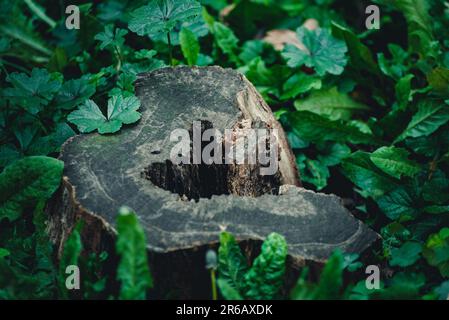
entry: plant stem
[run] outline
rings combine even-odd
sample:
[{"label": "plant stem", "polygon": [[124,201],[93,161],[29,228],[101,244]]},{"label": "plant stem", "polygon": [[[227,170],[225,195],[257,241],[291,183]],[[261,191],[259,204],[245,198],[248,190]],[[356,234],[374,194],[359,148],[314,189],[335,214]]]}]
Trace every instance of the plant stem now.
[{"label": "plant stem", "polygon": [[116,69],[118,71],[120,71],[122,64],[122,57],[120,52],[120,48],[118,46],[114,46],[114,50],[116,55],[117,62]]},{"label": "plant stem", "polygon": [[170,32],[167,33],[167,38],[169,53],[169,63],[172,67],[173,66],[173,62],[172,49],[171,39]]},{"label": "plant stem", "polygon": [[213,268],[210,269],[211,277],[212,295],[212,299],[215,300],[217,300],[217,293],[216,282],[215,269]]},{"label": "plant stem", "polygon": [[48,24],[51,28],[55,28],[57,24],[53,19],[49,17],[41,7],[37,5],[31,0],[24,0],[24,1],[32,12],[38,16],[41,20]]}]

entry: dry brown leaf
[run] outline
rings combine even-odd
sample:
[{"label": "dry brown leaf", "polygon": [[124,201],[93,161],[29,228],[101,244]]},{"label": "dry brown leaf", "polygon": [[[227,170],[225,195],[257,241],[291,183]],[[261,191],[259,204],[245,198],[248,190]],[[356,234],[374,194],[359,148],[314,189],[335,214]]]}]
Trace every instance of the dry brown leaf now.
[{"label": "dry brown leaf", "polygon": [[[295,46],[304,51],[309,51],[299,40],[296,36],[296,34],[294,31],[286,29],[276,29],[274,30],[268,31],[266,35],[263,40],[273,45],[274,49],[281,51],[286,44],[291,44]],[[318,21],[314,19],[309,19],[304,22],[303,26],[310,30],[316,30],[319,26]]]}]

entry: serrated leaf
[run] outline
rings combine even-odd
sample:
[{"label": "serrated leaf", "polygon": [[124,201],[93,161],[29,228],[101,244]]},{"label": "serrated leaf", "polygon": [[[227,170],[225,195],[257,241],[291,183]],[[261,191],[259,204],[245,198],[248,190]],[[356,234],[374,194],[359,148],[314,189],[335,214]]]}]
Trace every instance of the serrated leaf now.
[{"label": "serrated leaf", "polygon": [[409,186],[402,186],[377,199],[377,202],[379,206],[386,216],[392,220],[407,221],[415,219],[420,213],[420,208],[419,195],[417,191],[413,187]]},{"label": "serrated leaf", "polygon": [[192,66],[196,64],[197,62],[200,50],[200,46],[198,40],[193,32],[188,29],[184,28],[182,28],[180,33],[179,35],[181,48],[182,52],[188,63],[188,65]]},{"label": "serrated leaf", "polygon": [[31,75],[29,76],[23,73],[11,73],[6,80],[13,85],[13,88],[8,88],[3,91],[3,96],[18,104],[33,114],[35,114],[42,110],[42,107],[47,105],[61,86],[61,82],[55,79],[44,69],[33,68]]},{"label": "serrated leaf", "polygon": [[396,180],[387,175],[373,164],[370,158],[370,154],[362,151],[357,151],[342,161],[342,173],[360,188],[359,192],[366,197],[370,196],[374,198],[377,198],[381,196],[385,193],[397,187],[397,183]]},{"label": "serrated leaf", "polygon": [[221,278],[217,280],[217,284],[223,297],[227,300],[243,300],[243,299],[239,292],[232,286],[231,286],[229,282]]},{"label": "serrated leaf", "polygon": [[243,284],[243,280],[244,276],[248,269],[248,265],[246,259],[242,253],[235,239],[231,234],[223,231],[220,235],[220,246],[218,252],[218,270],[219,278],[227,282],[228,285],[232,287],[239,292],[241,291],[241,287]]},{"label": "serrated leaf", "polygon": [[150,2],[148,5],[141,7],[132,12],[129,24],[129,29],[141,36],[146,35],[152,37],[161,33],[169,33],[178,23],[183,22],[191,21],[201,16],[202,10],[200,3],[194,0],[156,0]]},{"label": "serrated leaf", "polygon": [[370,156],[371,161],[380,169],[386,173],[396,178],[399,178],[404,175],[411,177],[419,173],[421,169],[419,164],[413,161],[408,159],[410,153],[405,149],[392,146],[390,147],[382,147],[373,152]]},{"label": "serrated leaf", "polygon": [[296,100],[294,104],[297,111],[309,111],[327,117],[332,120],[347,120],[351,119],[354,113],[370,109],[367,106],[357,102],[352,99],[347,95],[339,92],[336,87],[313,92],[310,96],[304,99]]},{"label": "serrated leaf", "polygon": [[117,252],[120,257],[120,261],[117,270],[117,280],[121,283],[119,299],[127,300],[141,300],[145,299],[147,290],[153,286],[153,280],[149,269],[145,236],[143,228],[139,224],[136,215],[131,209],[122,206],[117,217],[117,228],[118,236],[116,244],[116,248]]},{"label": "serrated leaf", "polygon": [[83,77],[83,78],[71,80],[66,81],[58,92],[56,96],[55,101],[60,109],[69,110],[78,105],[85,102],[89,98],[94,94],[96,90],[95,85],[91,84],[87,79]]},{"label": "serrated leaf", "polygon": [[422,250],[422,244],[415,242],[406,242],[399,248],[393,248],[391,251],[392,258],[390,261],[390,265],[392,266],[407,267],[413,265],[420,257]]},{"label": "serrated leaf", "polygon": [[421,100],[418,105],[418,111],[412,118],[406,129],[396,138],[395,143],[399,142],[408,137],[412,137],[415,138],[423,136],[427,136],[433,133],[441,126],[449,121],[449,107],[447,104],[449,100],[445,103],[434,100]]},{"label": "serrated leaf", "polygon": [[100,41],[100,49],[102,50],[108,47],[121,47],[124,43],[125,40],[124,37],[128,32],[127,30],[118,28],[116,30],[114,27],[114,25],[110,24],[106,25],[104,31],[95,35],[94,39]]},{"label": "serrated leaf", "polygon": [[279,296],[280,290],[283,284],[286,269],[287,245],[285,239],[280,235],[272,232],[266,239],[262,246],[260,255],[255,260],[250,270],[244,275],[244,296],[248,299],[273,299]]},{"label": "serrated leaf", "polygon": [[282,53],[283,57],[287,60],[287,64],[292,68],[296,68],[305,65],[310,68],[314,68],[318,75],[322,76],[326,73],[337,75],[342,73],[347,62],[345,54],[347,51],[347,47],[344,41],[333,38],[329,31],[319,28],[312,31],[304,27],[301,27],[296,30],[298,40],[306,47],[307,51],[302,50],[295,46],[290,44],[286,45]]},{"label": "serrated leaf", "polygon": [[40,201],[47,201],[57,189],[61,182],[63,168],[64,166],[63,162],[53,158],[38,156],[33,156],[22,159],[15,162],[4,169],[0,176],[0,220],[6,218],[11,221],[16,220],[22,213],[25,208],[32,207]]},{"label": "serrated leaf", "polygon": [[91,132],[97,129],[100,134],[117,132],[121,128],[122,124],[130,124],[139,121],[141,114],[135,110],[138,110],[140,106],[140,101],[136,96],[125,97],[121,96],[114,96],[108,100],[108,104],[107,117],[104,116],[99,108],[94,101],[89,100],[67,116],[67,120],[77,125],[78,128],[81,132],[86,133]]}]

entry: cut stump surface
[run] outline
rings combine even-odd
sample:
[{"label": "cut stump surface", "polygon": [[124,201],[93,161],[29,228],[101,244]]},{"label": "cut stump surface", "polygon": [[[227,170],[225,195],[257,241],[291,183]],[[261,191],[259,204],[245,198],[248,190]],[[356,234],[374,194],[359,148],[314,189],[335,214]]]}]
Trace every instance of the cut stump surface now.
[{"label": "cut stump surface", "polygon": [[[108,233],[114,234],[114,226],[119,206],[126,205],[135,210],[145,231],[150,252],[163,253],[191,249],[216,243],[220,232],[225,229],[241,240],[262,240],[271,232],[279,233],[286,237],[290,257],[300,260],[325,261],[334,249],[339,248],[347,252],[361,252],[377,239],[377,234],[353,217],[336,196],[317,193],[301,188],[293,155],[287,143],[284,132],[266,104],[249,81],[236,71],[214,67],[195,68],[178,67],[160,69],[150,73],[140,74],[136,82],[136,94],[141,101],[141,120],[135,125],[126,126],[117,134],[108,135],[92,134],[78,135],[65,143],[61,157],[65,164],[64,174],[65,178],[64,187],[53,207],[53,238],[57,241],[63,240],[75,217],[90,219]],[[201,121],[219,130],[240,128],[245,125],[254,128],[277,128],[279,145],[279,172],[272,176],[260,176],[256,165],[173,165],[170,160],[170,151],[175,142],[170,142],[170,133],[177,128],[191,130],[193,121]],[[100,238],[92,236],[92,241],[101,242]]]}]

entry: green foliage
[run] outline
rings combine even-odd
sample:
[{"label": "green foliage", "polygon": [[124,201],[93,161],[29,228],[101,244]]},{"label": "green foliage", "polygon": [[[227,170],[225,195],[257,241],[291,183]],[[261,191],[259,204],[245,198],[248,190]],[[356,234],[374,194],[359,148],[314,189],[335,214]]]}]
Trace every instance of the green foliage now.
[{"label": "green foliage", "polygon": [[136,215],[130,208],[122,207],[117,218],[117,224],[118,238],[116,244],[116,248],[117,252],[120,256],[120,260],[117,271],[117,279],[121,284],[119,298],[127,300],[133,299],[140,300],[145,299],[147,290],[153,286],[153,280],[149,269],[147,256],[145,236],[143,228],[139,225]]},{"label": "green foliage", "polygon": [[[81,252],[80,231],[74,230],[66,243],[67,255],[79,265],[82,275],[81,291],[69,293],[59,290],[62,270],[55,260],[57,254],[44,233],[46,225],[45,202],[60,183],[62,163],[42,156],[57,157],[63,142],[79,132],[116,133],[123,124],[133,123],[140,118],[134,84],[138,74],[170,65],[217,65],[238,70],[254,84],[284,127],[305,187],[336,194],[346,199],[354,214],[382,236],[380,248],[368,249],[360,262],[357,256],[337,253],[329,260],[320,280],[304,268],[292,297],[299,299],[446,299],[448,294],[447,232],[449,209],[449,23],[445,1],[425,0],[376,1],[381,10],[380,30],[366,30],[357,16],[366,17],[363,6],[356,6],[350,1],[315,0],[293,1],[233,1],[213,0],[88,1],[81,5],[81,30],[68,30],[64,25],[64,6],[54,1],[3,1],[0,5],[0,149],[0,221],[0,298],[9,299],[49,298],[94,299],[116,298],[119,294],[113,262],[106,253]],[[231,236],[224,234],[221,240],[217,284],[223,297],[235,299],[285,297],[276,290],[282,272],[281,259],[269,260],[284,254],[282,241],[266,245],[265,252],[250,268],[250,258],[244,256]],[[266,32],[277,29],[296,30],[297,46],[290,43],[280,50],[265,40]],[[363,272],[357,271],[368,263],[380,265],[384,276],[379,290],[366,290]],[[127,291],[132,297],[144,298],[150,282],[144,270],[139,292]],[[301,25],[309,18],[316,19],[321,28],[311,31]],[[141,277],[133,271],[127,275],[122,267],[121,279],[139,282]],[[39,164],[28,162],[34,155],[46,160]],[[275,268],[272,280],[263,270]],[[345,270],[345,281],[341,282],[341,270]],[[250,272],[255,277],[245,282]]]},{"label": "green foliage", "polygon": [[345,54],[347,50],[346,44],[342,41],[332,37],[329,31],[322,29],[318,29],[314,31],[310,31],[304,27],[299,27],[296,32],[299,42],[304,44],[306,50],[303,50],[294,45],[288,44],[283,51],[283,55],[290,67],[295,68],[304,65],[311,68],[314,68],[318,75],[322,76],[326,73],[337,75],[342,73],[347,62]]},{"label": "green foliage", "polygon": [[287,256],[287,245],[283,237],[275,233],[270,234],[263,243],[260,255],[254,260],[253,265],[249,268],[245,258],[242,254],[233,236],[225,231],[220,236],[219,261],[218,269],[219,273],[218,285],[223,296],[227,299],[240,299],[243,297],[247,299],[271,299],[278,298],[284,280],[286,256]]},{"label": "green foliage", "polygon": [[38,156],[25,158],[14,163],[7,167],[0,175],[0,220],[5,219],[12,221],[16,220],[26,208],[32,208],[40,201],[46,201],[57,189],[61,183],[62,171],[64,166],[63,162],[52,158]]},{"label": "green foliage", "polygon": [[3,93],[4,97],[13,101],[19,104],[32,114],[35,114],[42,110],[43,107],[47,105],[61,86],[60,80],[54,75],[49,74],[47,70],[43,69],[33,69],[30,76],[22,73],[13,73],[8,76],[7,81],[13,85],[13,88],[4,89]]},{"label": "green foliage", "polygon": [[316,284],[306,282],[307,273],[307,269],[304,269],[301,275],[291,293],[291,298],[297,300],[321,300],[338,299],[341,295],[341,291],[343,283],[343,271],[345,266],[344,261],[345,260],[344,255],[340,250],[336,250],[328,260],[321,273],[319,282]]},{"label": "green foliage", "polygon": [[363,111],[368,109],[368,107],[353,100],[346,94],[338,92],[337,87],[326,90],[314,91],[310,96],[303,100],[301,99],[295,101],[295,108],[299,111],[309,111],[321,115],[326,116],[331,120],[347,120],[351,119],[354,113]]},{"label": "green foliage", "polygon": [[418,109],[417,113],[413,116],[407,127],[404,131],[395,141],[398,142],[408,137],[412,137],[415,138],[423,136],[427,136],[436,131],[439,127],[443,125],[449,121],[449,108],[447,104],[439,101],[431,100],[423,100],[418,105]]},{"label": "green foliage", "polygon": [[392,266],[407,267],[414,264],[420,257],[422,250],[422,246],[420,243],[412,242],[405,242],[400,248],[396,248],[391,251],[392,258],[390,262],[391,267]]},{"label": "green foliage", "polygon": [[182,28],[179,36],[180,40],[180,43],[183,54],[187,61],[190,66],[194,65],[197,63],[200,51],[200,46],[197,38],[193,32],[186,28]]},{"label": "green foliage", "polygon": [[260,255],[255,259],[250,269],[244,276],[244,283],[245,297],[252,299],[274,299],[279,297],[279,292],[282,286],[286,269],[287,246],[284,237],[272,232],[266,239],[262,246]]},{"label": "green foliage", "polygon": [[294,132],[303,139],[310,141],[327,141],[344,142],[348,141],[354,144],[365,143],[371,143],[375,141],[374,137],[370,134],[363,131],[355,124],[341,120],[331,120],[327,118],[308,111],[297,111],[286,114],[286,118],[291,125]]},{"label": "green foliage", "polygon": [[382,147],[370,154],[370,160],[380,169],[386,173],[396,178],[400,178],[402,175],[409,176],[413,176],[420,172],[420,166],[415,162],[408,159],[409,153],[407,150],[401,148],[393,147]]},{"label": "green foliage", "polygon": [[100,45],[100,49],[104,49],[108,47],[121,47],[124,43],[125,40],[124,37],[128,32],[128,31],[123,29],[117,28],[114,33],[114,26],[112,25],[107,25],[105,28],[104,32],[99,33],[95,36],[95,40],[101,41]]},{"label": "green foliage", "polygon": [[398,0],[393,3],[404,15],[407,21],[409,42],[410,49],[415,52],[419,53],[423,56],[432,55],[434,52],[432,44],[433,40],[433,33],[431,27],[431,19],[428,13],[429,5],[427,1],[423,0]]},{"label": "green foliage", "polygon": [[201,5],[196,0],[156,0],[150,2],[148,5],[141,7],[131,13],[131,19],[129,23],[129,29],[141,36],[146,35],[152,37],[161,33],[168,33],[180,22],[192,21],[193,20],[201,15]]},{"label": "green foliage", "polygon": [[[226,282],[225,285],[230,287],[239,292],[242,290],[244,276],[249,268],[247,262],[234,238],[230,233],[222,232],[220,235],[220,245],[218,253],[219,260],[218,269],[219,273],[218,275],[222,282]],[[227,296],[223,293],[226,298]],[[219,285],[221,289],[220,283]]]},{"label": "green foliage", "polygon": [[141,115],[137,110],[139,109],[140,105],[139,99],[133,96],[129,97],[125,97],[121,96],[114,96],[108,100],[107,117],[105,117],[94,101],[88,100],[85,104],[81,105],[79,109],[74,111],[68,115],[67,120],[77,125],[79,130],[84,133],[91,132],[95,130],[102,134],[107,133],[113,133],[119,131],[123,124],[130,124],[139,120]]},{"label": "green foliage", "polygon": [[423,255],[429,264],[438,268],[440,272],[443,277],[449,277],[449,228],[442,228],[439,232],[434,234],[430,235],[423,249]]},{"label": "green foliage", "polygon": [[342,161],[342,171],[350,180],[360,188],[360,193],[366,197],[370,196],[376,198],[382,195],[387,191],[394,189],[397,185],[397,182],[382,171],[371,161],[369,153],[358,151]]}]

